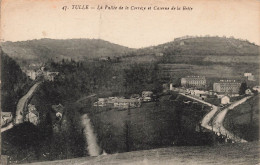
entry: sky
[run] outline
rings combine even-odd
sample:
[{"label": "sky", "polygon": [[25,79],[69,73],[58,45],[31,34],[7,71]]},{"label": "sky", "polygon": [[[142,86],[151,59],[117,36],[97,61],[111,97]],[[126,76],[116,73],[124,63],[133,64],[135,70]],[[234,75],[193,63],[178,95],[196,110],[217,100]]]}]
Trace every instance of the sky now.
[{"label": "sky", "polygon": [[[235,37],[248,40],[260,45],[260,0],[137,0],[99,0],[98,2],[93,0],[6,0],[2,0],[1,9],[1,31],[0,35],[2,41],[20,41],[45,38],[59,39],[88,38],[102,39],[114,43],[133,48],[138,48],[156,45],[171,41],[175,38],[187,35],[198,36],[202,35]],[[193,10],[154,10],[155,6],[162,7],[178,7],[183,8],[183,6],[191,7]],[[105,5],[112,6],[122,6],[124,10],[97,10],[98,5],[105,7]],[[72,5],[89,5],[89,7],[95,7],[95,9],[72,9]],[[137,7],[146,7],[146,10],[138,10]],[[63,5],[69,7],[66,11],[62,9]],[[130,10],[133,5],[135,10]],[[131,8],[126,10],[126,6]],[[150,5],[151,10],[147,10]]]}]

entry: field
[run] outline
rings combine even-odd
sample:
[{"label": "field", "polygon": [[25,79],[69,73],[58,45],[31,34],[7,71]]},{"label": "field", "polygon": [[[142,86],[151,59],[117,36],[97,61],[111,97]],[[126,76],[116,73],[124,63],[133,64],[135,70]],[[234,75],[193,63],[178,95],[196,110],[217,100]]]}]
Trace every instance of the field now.
[{"label": "field", "polygon": [[[233,79],[240,80],[240,81],[244,79],[243,74],[246,72],[250,72],[254,74],[256,78],[257,81],[258,79],[259,71],[258,66],[254,65],[249,65],[252,67],[250,67],[246,64],[226,65],[219,64],[205,65],[184,64],[179,64],[175,63],[177,64],[159,64],[159,65],[162,70],[164,74],[167,74],[173,77],[182,77],[190,75],[196,75],[205,76],[205,77],[214,81],[222,78],[225,79]],[[252,82],[252,85],[258,84],[256,80],[255,82]]]},{"label": "field", "polygon": [[108,153],[112,153],[129,151],[149,149],[177,145],[193,145],[210,144],[210,137],[202,133],[195,132],[196,126],[205,114],[207,109],[201,110],[201,106],[193,106],[181,107],[180,105],[176,105],[173,101],[168,101],[171,95],[161,96],[159,102],[142,103],[144,104],[139,108],[120,111],[114,109],[100,113],[91,112],[90,117],[97,135],[101,147]]},{"label": "field", "polygon": [[211,146],[183,146],[163,148],[148,150],[139,151],[108,155],[104,155],[96,157],[87,157],[65,160],[32,163],[32,165],[68,165],[75,164],[73,165],[84,164],[103,164],[116,165],[127,164],[142,165],[146,164],[159,165],[167,165],[171,164],[186,165],[209,165],[207,164],[216,165],[232,165],[236,164],[243,165],[255,165],[259,163],[259,142],[251,142],[249,143],[234,144],[230,144]]},{"label": "field", "polygon": [[[259,139],[259,96],[254,96],[254,97],[250,99],[246,102],[240,105],[232,110],[228,112],[223,124],[224,124],[224,127],[232,132],[236,135],[248,141],[260,140]],[[252,122],[251,119],[251,114],[252,116]]]}]

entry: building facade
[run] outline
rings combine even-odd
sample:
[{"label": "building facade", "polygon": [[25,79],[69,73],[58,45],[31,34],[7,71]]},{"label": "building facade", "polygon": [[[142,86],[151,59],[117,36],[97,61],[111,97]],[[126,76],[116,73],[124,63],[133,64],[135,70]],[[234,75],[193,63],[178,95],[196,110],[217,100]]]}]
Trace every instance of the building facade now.
[{"label": "building facade", "polygon": [[116,101],[115,99],[114,106],[116,108],[124,109],[131,108],[136,108],[141,106],[141,101],[138,99],[117,99]]},{"label": "building facade", "polygon": [[221,104],[226,105],[224,104],[229,104],[230,102],[230,98],[227,96],[223,96],[221,99]]},{"label": "building facade", "polygon": [[231,94],[235,94],[239,93],[239,88],[240,90],[241,83],[237,82],[234,80],[220,80],[219,82],[215,82],[213,85],[213,91],[215,92],[222,93]]},{"label": "building facade", "polygon": [[186,87],[193,87],[202,88],[206,87],[206,78],[203,76],[186,76],[188,77],[181,78],[181,86]]}]

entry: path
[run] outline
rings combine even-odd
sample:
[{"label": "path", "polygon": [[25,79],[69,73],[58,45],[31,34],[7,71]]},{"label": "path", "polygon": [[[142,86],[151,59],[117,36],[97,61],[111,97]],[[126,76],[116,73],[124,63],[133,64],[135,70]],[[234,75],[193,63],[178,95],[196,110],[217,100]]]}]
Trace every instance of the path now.
[{"label": "path", "polygon": [[212,107],[212,109],[209,113],[205,115],[203,119],[202,118],[201,126],[207,129],[212,130],[212,126],[209,125],[210,122],[212,118],[218,110],[218,107],[214,105],[199,99],[195,98],[191,96],[180,93],[182,95],[189,98],[197,101],[207,105],[211,107]]},{"label": "path", "polygon": [[225,117],[228,111],[233,109],[237,106],[243,103],[248,100],[248,99],[252,97],[253,96],[250,96],[246,97],[231,104],[231,105],[220,112],[213,121],[213,126],[214,132],[216,132],[226,136],[231,139],[235,141],[236,142],[247,142],[247,141],[236,136],[232,133],[228,131],[228,130],[224,128],[223,123]]},{"label": "path", "polygon": [[23,123],[24,119],[24,114],[23,116],[24,110],[24,109],[27,105],[28,101],[32,96],[35,91],[40,84],[42,82],[37,82],[37,83],[33,85],[30,89],[19,101],[17,105],[16,112],[16,117],[13,122],[10,123],[10,124],[3,128],[1,128],[1,132],[3,132],[7,130],[12,128],[15,125],[13,124],[17,125]]}]

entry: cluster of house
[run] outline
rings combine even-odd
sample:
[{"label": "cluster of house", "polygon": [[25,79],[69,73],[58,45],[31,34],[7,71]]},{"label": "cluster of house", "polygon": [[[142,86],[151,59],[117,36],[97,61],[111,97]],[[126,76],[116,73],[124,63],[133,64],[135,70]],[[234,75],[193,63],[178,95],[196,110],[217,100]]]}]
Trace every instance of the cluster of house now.
[{"label": "cluster of house", "polygon": [[45,71],[45,67],[41,67],[40,69],[36,70],[26,70],[25,72],[28,77],[33,80],[35,80],[39,77],[43,76],[44,79],[50,81],[54,81],[55,76],[56,76],[60,73],[58,72],[53,72]]},{"label": "cluster of house", "polygon": [[29,104],[28,103],[27,110],[28,110],[25,116],[25,119],[24,120],[29,122],[35,125],[38,125],[40,121],[39,118],[39,113],[36,108],[35,105]]},{"label": "cluster of house", "polygon": [[[221,104],[226,104],[230,103],[230,97],[234,97],[239,96],[239,92],[241,85],[241,83],[236,81],[237,80],[219,80],[218,82],[214,82],[213,85],[213,90],[203,90],[206,86],[206,78],[203,76],[186,76],[188,77],[181,78],[181,88],[174,88],[171,83],[170,86],[170,90],[175,91],[189,95],[197,96],[198,97],[203,100],[207,98],[213,98],[215,97],[221,99]],[[245,94],[250,95],[254,93],[249,89],[245,89]],[[252,89],[255,90],[256,86]]]},{"label": "cluster of house", "polygon": [[11,112],[1,112],[1,127],[2,127],[6,125],[11,122],[12,122],[13,118],[13,116]]},{"label": "cluster of house", "polygon": [[118,97],[99,98],[97,102],[94,102],[93,106],[105,107],[109,107],[121,109],[136,108],[140,107],[143,101],[144,102],[149,102],[153,100],[153,92],[151,91],[143,91],[141,96],[138,94],[132,94],[130,98]]}]

